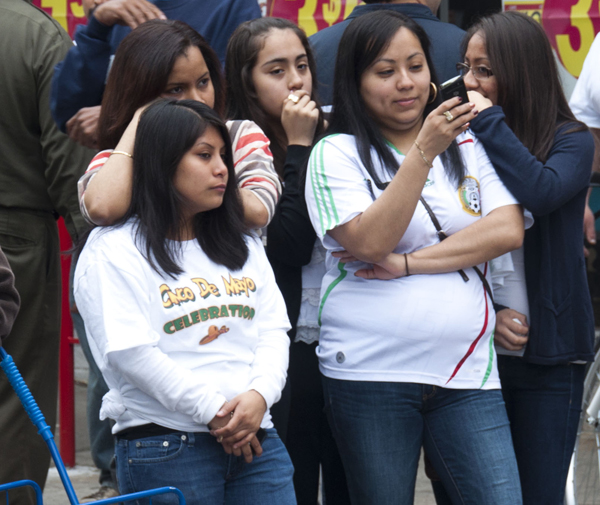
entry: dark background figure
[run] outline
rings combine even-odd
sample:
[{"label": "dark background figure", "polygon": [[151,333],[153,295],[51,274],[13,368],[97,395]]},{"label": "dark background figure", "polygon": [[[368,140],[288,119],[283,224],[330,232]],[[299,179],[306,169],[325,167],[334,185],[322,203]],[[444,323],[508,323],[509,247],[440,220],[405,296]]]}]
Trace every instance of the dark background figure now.
[{"label": "dark background figure", "polygon": [[319,96],[324,105],[332,104],[333,86],[333,75],[339,42],[348,24],[354,19],[365,14],[383,9],[390,10],[404,14],[415,20],[425,30],[431,41],[431,55],[439,80],[443,82],[457,75],[456,63],[460,61],[460,45],[465,32],[456,26],[448,23],[443,23],[435,15],[442,0],[391,0],[387,2],[369,0],[365,0],[366,5],[361,5],[355,8],[346,20],[312,35],[309,39],[315,55],[319,85]]},{"label": "dark background figure", "polygon": [[[0,44],[7,49],[3,55],[3,70],[0,74],[0,144],[3,148],[0,163],[0,244],[15,275],[15,284],[23,304],[4,348],[13,357],[51,427],[56,423],[59,337],[60,326],[60,271],[57,217],[62,216],[71,235],[75,240],[86,227],[78,209],[76,182],[89,162],[92,153],[73,142],[57,128],[50,114],[49,101],[51,80],[54,66],[62,60],[72,45],[71,39],[55,19],[23,0],[3,0],[0,6]],[[0,444],[3,462],[0,466],[0,484],[26,478],[34,480],[43,487],[48,473],[50,457],[43,440],[36,432],[8,381],[0,381]],[[16,490],[10,493],[10,504],[19,505],[35,503],[32,491]]]}]

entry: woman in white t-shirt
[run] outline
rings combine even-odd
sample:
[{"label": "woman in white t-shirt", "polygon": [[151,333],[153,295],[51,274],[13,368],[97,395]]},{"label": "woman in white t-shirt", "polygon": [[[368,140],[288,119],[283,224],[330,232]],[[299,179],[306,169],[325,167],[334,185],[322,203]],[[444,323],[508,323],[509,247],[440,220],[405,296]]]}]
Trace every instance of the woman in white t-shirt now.
[{"label": "woman in white t-shirt", "polygon": [[170,485],[180,488],[189,503],[216,504],[246,502],[276,504],[295,504],[290,459],[272,424],[269,409],[280,396],[286,377],[289,341],[286,332],[289,328],[284,301],[277,287],[260,240],[245,231],[241,198],[236,184],[230,140],[226,126],[209,107],[197,101],[185,100],[153,103],[130,124],[118,146],[134,141],[133,151],[118,149],[111,153],[131,162],[134,182],[130,208],[117,226],[93,230],[80,256],[75,275],[75,300],[83,317],[94,357],[111,391],[104,398],[100,415],[115,420],[117,475],[122,494]]},{"label": "woman in white t-shirt", "polygon": [[327,271],[321,288],[319,358],[326,398],[326,408],[344,464],[353,504],[387,503],[412,504],[419,452],[423,446],[454,501],[474,504],[521,503],[519,480],[507,416],[501,395],[493,343],[494,313],[488,286],[488,260],[522,245],[524,229],[522,210],[498,178],[479,142],[466,130],[478,111],[458,98],[441,102],[428,51],[429,41],[415,21],[396,13],[380,11],[359,17],[348,26],[339,47],[330,131],[313,149],[308,168],[306,198],[311,220],[327,251]]}]

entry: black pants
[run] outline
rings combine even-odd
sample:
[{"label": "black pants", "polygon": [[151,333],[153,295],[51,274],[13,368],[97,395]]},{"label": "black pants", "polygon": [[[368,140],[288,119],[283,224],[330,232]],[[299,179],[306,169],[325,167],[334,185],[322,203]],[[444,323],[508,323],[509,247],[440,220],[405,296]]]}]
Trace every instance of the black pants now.
[{"label": "black pants", "polygon": [[324,411],[324,399],[317,357],[315,351],[317,344],[308,345],[301,342],[291,344],[290,353],[290,362],[288,375],[291,388],[291,402],[286,445],[294,466],[294,484],[298,505],[317,505],[319,479],[319,470],[322,466],[324,492],[326,505],[348,505],[350,501],[343,466]]}]

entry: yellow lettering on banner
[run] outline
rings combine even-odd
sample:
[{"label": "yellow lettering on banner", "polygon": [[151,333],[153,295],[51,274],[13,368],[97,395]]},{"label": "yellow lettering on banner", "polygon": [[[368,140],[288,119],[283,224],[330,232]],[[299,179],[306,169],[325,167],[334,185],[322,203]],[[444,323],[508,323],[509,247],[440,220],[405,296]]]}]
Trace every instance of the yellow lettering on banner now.
[{"label": "yellow lettering on banner", "polygon": [[570,15],[571,25],[579,31],[581,42],[579,49],[577,51],[573,50],[568,34],[561,34],[556,36],[557,45],[561,60],[569,72],[576,77],[580,75],[585,58],[594,39],[594,27],[588,13],[591,7],[592,0],[579,0],[576,4],[572,6]]},{"label": "yellow lettering on banner", "polygon": [[358,1],[359,0],[346,0],[344,14],[344,19],[346,19],[357,5]]},{"label": "yellow lettering on banner", "polygon": [[342,5],[341,0],[330,0],[326,5],[325,2],[322,6],[323,19],[327,22],[329,26],[333,25],[338,19],[340,15]]},{"label": "yellow lettering on banner", "polygon": [[80,3],[76,2],[71,2],[70,5],[70,10],[74,17],[80,18],[84,18],[85,16],[84,10],[82,5]]},{"label": "yellow lettering on banner", "polygon": [[314,16],[316,12],[318,0],[305,0],[304,6],[298,10],[298,25],[305,31],[307,36],[312,35],[318,31],[317,25]]},{"label": "yellow lettering on banner", "polygon": [[67,0],[41,0],[41,8],[51,9],[51,16],[58,21],[63,28],[68,32],[67,17]]}]

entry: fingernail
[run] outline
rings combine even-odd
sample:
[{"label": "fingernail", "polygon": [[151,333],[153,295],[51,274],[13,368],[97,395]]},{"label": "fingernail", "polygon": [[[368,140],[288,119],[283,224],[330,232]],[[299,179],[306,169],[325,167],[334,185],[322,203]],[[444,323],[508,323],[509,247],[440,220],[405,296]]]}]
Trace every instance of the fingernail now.
[{"label": "fingernail", "polygon": [[469,104],[471,108],[474,108],[475,107],[475,103],[471,103],[471,101]]},{"label": "fingernail", "polygon": [[478,115],[479,111],[475,110],[477,111],[474,111],[474,114],[475,116]]},{"label": "fingernail", "polygon": [[463,98],[459,96],[458,98],[459,102],[462,102],[463,100]]}]

